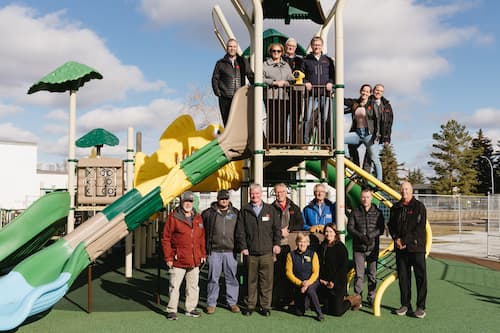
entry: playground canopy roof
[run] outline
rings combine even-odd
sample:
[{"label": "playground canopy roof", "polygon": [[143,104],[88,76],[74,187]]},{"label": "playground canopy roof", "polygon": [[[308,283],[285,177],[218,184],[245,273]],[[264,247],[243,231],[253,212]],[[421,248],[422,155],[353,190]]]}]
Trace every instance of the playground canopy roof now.
[{"label": "playground canopy roof", "polygon": [[101,146],[105,144],[109,146],[115,146],[119,144],[119,139],[113,134],[102,128],[97,128],[92,130],[80,138],[76,142],[76,146],[82,148],[84,147]]},{"label": "playground canopy roof", "polygon": [[[263,45],[264,59],[268,58],[267,50],[270,44],[275,43],[279,43],[284,45],[289,36],[286,35],[274,29],[266,29],[263,33]],[[297,48],[296,53],[301,56],[306,56],[306,50],[299,44],[297,44]],[[250,56],[250,47],[248,47],[243,51],[243,56],[247,57]]]},{"label": "playground canopy roof", "polygon": [[262,5],[264,18],[269,19],[284,19],[285,24],[289,24],[292,19],[302,19],[311,20],[318,24],[324,24],[325,20],[325,16],[319,0],[264,0]]},{"label": "playground canopy roof", "polygon": [[28,91],[28,95],[42,90],[46,90],[50,92],[63,92],[73,90],[77,90],[87,82],[93,79],[102,79],[103,77],[101,74],[92,68],[86,65],[71,61],[64,64],[53,71],[31,86]]}]

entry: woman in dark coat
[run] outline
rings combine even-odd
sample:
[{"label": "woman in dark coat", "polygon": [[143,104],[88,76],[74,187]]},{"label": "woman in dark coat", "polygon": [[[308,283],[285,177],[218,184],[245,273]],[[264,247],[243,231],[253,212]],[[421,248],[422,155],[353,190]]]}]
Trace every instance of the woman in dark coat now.
[{"label": "woman in dark coat", "polygon": [[346,247],[340,240],[338,231],[332,222],[324,226],[324,240],[318,249],[318,253],[320,265],[320,288],[319,293],[321,298],[323,298],[326,306],[326,313],[336,316],[342,316],[348,309],[359,310],[361,303],[361,297],[358,295],[347,296],[348,253]]}]

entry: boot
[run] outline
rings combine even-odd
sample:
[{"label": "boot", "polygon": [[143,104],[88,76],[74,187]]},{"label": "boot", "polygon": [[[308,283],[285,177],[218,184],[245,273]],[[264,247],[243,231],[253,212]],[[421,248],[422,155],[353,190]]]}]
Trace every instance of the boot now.
[{"label": "boot", "polygon": [[346,297],[346,301],[347,300],[350,302],[351,306],[351,310],[355,311],[360,309],[362,300],[361,295],[355,294],[356,295],[351,295]]}]

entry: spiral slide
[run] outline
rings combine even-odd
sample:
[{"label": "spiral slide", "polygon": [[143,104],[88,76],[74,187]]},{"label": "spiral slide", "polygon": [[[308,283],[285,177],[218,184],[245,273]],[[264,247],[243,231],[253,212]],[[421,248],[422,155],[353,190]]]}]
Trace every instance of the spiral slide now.
[{"label": "spiral slide", "polygon": [[4,270],[17,264],[25,258],[38,251],[53,237],[65,221],[65,218],[68,214],[70,206],[70,200],[68,192],[54,192],[42,196],[27,208],[16,218],[0,230],[0,270]]},{"label": "spiral slide", "polygon": [[[136,166],[135,188],[127,193],[102,211],[56,242],[19,263],[10,273],[0,279],[0,330],[9,330],[18,326],[28,317],[42,312],[50,308],[63,297],[77,277],[90,263],[136,228],[151,215],[163,207],[187,189],[199,190],[200,186],[217,186],[213,191],[238,187],[241,181],[241,166],[229,161],[243,158],[248,152],[248,120],[252,121],[250,113],[244,114],[253,100],[251,92],[247,87],[242,87],[234,96],[231,109],[237,108],[239,112],[230,112],[227,127],[222,134],[202,146],[197,146],[192,138],[202,136],[195,129],[192,119],[188,116],[181,116],[168,127],[160,141],[160,149],[150,157],[142,157]],[[214,127],[205,133],[211,133],[212,138],[217,131]],[[164,160],[168,156],[173,156],[169,161]],[[175,163],[172,168],[168,161]]]}]

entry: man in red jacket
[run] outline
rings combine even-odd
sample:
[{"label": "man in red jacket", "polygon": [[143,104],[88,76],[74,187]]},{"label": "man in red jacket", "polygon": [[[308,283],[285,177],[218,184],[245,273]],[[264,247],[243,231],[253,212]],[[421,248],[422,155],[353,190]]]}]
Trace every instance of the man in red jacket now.
[{"label": "man in red jacket", "polygon": [[162,243],[165,261],[169,269],[169,301],[167,307],[167,320],[177,320],[177,311],[180,292],[180,287],[185,276],[186,282],[186,288],[185,315],[192,317],[200,317],[201,313],[196,310],[199,298],[199,267],[206,261],[205,240],[205,232],[201,216],[197,213],[193,206],[194,196],[191,191],[186,191],[181,196],[181,203],[169,215],[165,224],[163,232]]}]

